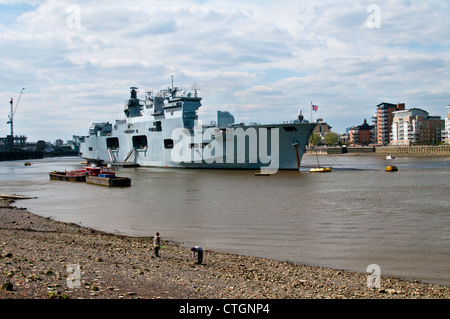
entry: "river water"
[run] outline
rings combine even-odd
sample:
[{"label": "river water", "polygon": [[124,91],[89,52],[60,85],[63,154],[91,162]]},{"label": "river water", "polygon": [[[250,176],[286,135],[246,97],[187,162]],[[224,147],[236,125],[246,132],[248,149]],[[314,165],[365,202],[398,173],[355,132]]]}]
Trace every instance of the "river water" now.
[{"label": "river water", "polygon": [[[60,221],[69,222],[113,233],[135,236],[153,236],[157,230],[164,239],[176,240],[186,246],[199,245],[211,250],[263,257],[296,263],[365,272],[370,264],[379,264],[381,274],[450,285],[450,158],[424,158],[402,157],[390,160],[375,156],[319,156],[320,165],[333,165],[332,173],[310,173],[306,167],[317,165],[316,156],[304,155],[301,171],[283,171],[271,176],[255,176],[253,171],[141,168],[117,168],[117,175],[131,177],[133,186],[126,188],[110,188],[93,185],[49,180],[48,171],[80,168],[82,159],[78,158],[52,158],[32,161],[32,166],[25,166],[23,161],[0,162],[0,193],[36,196],[36,199],[16,202],[16,206],[26,207],[31,212]],[[399,168],[398,172],[387,173],[383,170],[391,162]]]}]

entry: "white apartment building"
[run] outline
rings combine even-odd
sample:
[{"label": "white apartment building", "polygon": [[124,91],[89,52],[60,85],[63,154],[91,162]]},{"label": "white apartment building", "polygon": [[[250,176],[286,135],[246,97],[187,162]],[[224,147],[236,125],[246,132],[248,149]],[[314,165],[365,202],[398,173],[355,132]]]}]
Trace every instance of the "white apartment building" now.
[{"label": "white apartment building", "polygon": [[441,135],[444,125],[444,121],[438,116],[429,116],[427,112],[421,109],[415,108],[407,110],[393,111],[393,118],[391,130],[390,141],[390,145],[403,145],[426,144],[431,144],[441,142]]},{"label": "white apartment building", "polygon": [[442,142],[445,144],[450,144],[450,105],[448,106],[449,110],[449,111],[446,118],[445,117],[444,129],[442,132]]}]

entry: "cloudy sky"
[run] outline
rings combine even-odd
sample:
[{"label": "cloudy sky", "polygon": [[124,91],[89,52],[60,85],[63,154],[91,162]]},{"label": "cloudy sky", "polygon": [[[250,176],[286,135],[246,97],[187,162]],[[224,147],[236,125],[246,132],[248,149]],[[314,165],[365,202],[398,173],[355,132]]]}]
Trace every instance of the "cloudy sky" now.
[{"label": "cloudy sky", "polygon": [[367,1],[236,0],[218,1],[199,0],[151,1],[70,1],[66,0],[30,1],[0,0],[0,137],[9,134],[8,116],[10,112],[10,98],[18,99],[21,89],[25,88],[14,118],[15,134],[27,136],[29,142],[41,139],[53,142],[57,139],[69,140],[74,135],[86,135],[91,122],[112,121],[123,118],[123,104],[128,97],[130,86],[137,86],[142,99],[146,89],[158,90],[170,85],[173,74],[175,85],[188,89],[197,88],[203,98],[199,116],[205,123],[216,119],[216,110],[229,110],[239,122],[269,122],[295,119],[299,108],[308,120],[311,116],[311,102],[319,106],[312,119],[322,118],[331,125],[334,132],[343,133],[347,127],[362,124],[364,118],[371,122],[377,103],[406,103],[406,108],[419,107],[433,115],[446,116],[450,102],[450,5],[448,1],[421,0]]}]

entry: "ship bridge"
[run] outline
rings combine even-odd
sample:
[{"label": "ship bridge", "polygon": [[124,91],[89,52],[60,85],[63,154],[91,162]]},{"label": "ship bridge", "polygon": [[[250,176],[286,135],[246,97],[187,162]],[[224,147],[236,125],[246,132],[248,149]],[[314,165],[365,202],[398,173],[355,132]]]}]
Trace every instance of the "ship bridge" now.
[{"label": "ship bridge", "polygon": [[174,86],[159,91],[156,95],[151,91],[146,91],[145,100],[142,101],[137,98],[137,87],[130,87],[131,92],[129,99],[125,105],[124,110],[125,114],[128,119],[134,118],[143,117],[143,120],[150,116],[156,121],[173,119],[174,118],[182,118],[184,128],[194,128],[195,122],[198,118],[197,111],[201,106],[201,99],[198,95],[197,89],[193,92],[187,91]]}]

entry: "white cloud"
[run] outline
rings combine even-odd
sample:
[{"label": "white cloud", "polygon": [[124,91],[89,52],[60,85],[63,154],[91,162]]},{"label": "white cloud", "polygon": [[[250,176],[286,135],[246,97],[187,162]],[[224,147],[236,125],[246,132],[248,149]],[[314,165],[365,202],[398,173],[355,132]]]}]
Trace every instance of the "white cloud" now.
[{"label": "white cloud", "polygon": [[[445,115],[450,96],[449,69],[449,4],[439,1],[376,1],[381,13],[380,28],[369,28],[366,21],[371,13],[366,9],[374,1],[317,1],[304,3],[297,1],[173,1],[165,2],[136,0],[119,2],[101,1],[47,1],[0,1],[6,23],[0,22],[0,84],[2,88],[0,110],[6,122],[10,97],[17,97],[22,87],[26,89],[16,116],[16,133],[28,136],[30,140],[44,139],[52,141],[58,138],[70,139],[72,135],[86,134],[90,123],[94,121],[111,121],[122,116],[121,111],[130,86],[158,89],[170,84],[170,75],[175,75],[175,83],[189,88],[197,87],[203,97],[203,107],[199,113],[205,121],[214,120],[216,111],[228,108],[239,121],[279,121],[293,119],[301,106],[308,115],[311,101],[319,105],[319,112],[312,114],[330,123],[337,132],[371,118],[377,104],[383,102],[406,102],[408,107],[422,107],[434,115]],[[0,136],[8,135],[9,127],[5,124],[0,127]]]}]

